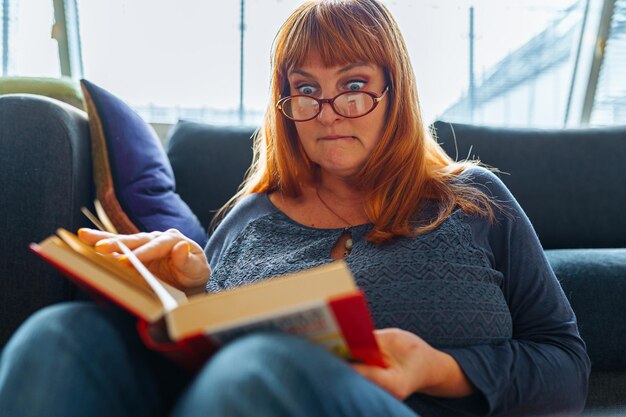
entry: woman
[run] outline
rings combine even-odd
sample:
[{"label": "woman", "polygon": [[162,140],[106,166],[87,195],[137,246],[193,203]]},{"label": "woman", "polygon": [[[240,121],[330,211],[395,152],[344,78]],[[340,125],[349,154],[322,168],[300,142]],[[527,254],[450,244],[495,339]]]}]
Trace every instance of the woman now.
[{"label": "woman", "polygon": [[[344,258],[367,296],[378,330],[376,334],[389,366],[384,368],[347,364],[307,342],[288,336],[261,334],[244,337],[223,348],[194,378],[187,377],[140,345],[129,318],[116,310],[85,304],[56,307],[35,315],[15,336],[4,355],[0,375],[0,411],[9,410],[17,415],[35,415],[43,410],[49,415],[256,415],[393,415],[420,416],[577,414],[583,407],[590,364],[572,311],[549,266],[529,222],[504,185],[486,169],[450,160],[428,133],[421,120],[414,76],[402,36],[389,12],[376,0],[330,0],[303,4],[282,26],[274,43],[272,97],[262,129],[257,136],[255,165],[204,250],[174,230],[128,236],[121,238],[158,275],[193,293],[200,287],[216,291]],[[81,229],[80,237],[106,254],[118,250],[106,233]],[[79,406],[68,399],[79,395]]]}]

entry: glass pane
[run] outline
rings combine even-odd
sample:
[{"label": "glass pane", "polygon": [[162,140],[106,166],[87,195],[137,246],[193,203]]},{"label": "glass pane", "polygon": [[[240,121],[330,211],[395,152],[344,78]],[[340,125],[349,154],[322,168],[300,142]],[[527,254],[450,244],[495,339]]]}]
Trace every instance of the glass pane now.
[{"label": "glass pane", "polygon": [[[562,126],[573,66],[572,53],[580,29],[583,2],[572,0],[530,0],[508,1],[480,0],[432,1],[390,0],[385,2],[396,18],[407,42],[417,79],[425,120],[431,122],[439,118],[451,121],[482,124],[520,126]],[[470,35],[470,6],[473,6],[473,36]],[[470,58],[470,46],[473,42],[473,67]],[[469,86],[473,78],[473,89]]]},{"label": "glass pane", "polygon": [[[3,14],[4,8],[0,7],[2,27],[0,50],[3,56],[2,69],[2,75],[37,76],[57,77],[61,75],[56,41],[52,39],[51,32],[54,21],[53,1],[29,0],[10,0],[6,16]],[[8,34],[4,40],[4,33]],[[5,51],[5,45],[9,46]]]},{"label": "glass pane", "polygon": [[259,124],[268,103],[270,76],[270,57],[272,42],[281,25],[294,10],[301,4],[303,0],[247,0],[245,9],[246,23],[244,54],[244,105],[249,118],[246,122]]},{"label": "glass pane", "polygon": [[154,122],[174,122],[179,118],[212,120],[216,122],[237,122],[239,101],[239,1],[178,0],[174,2],[162,0],[78,0],[85,77],[115,94],[137,109],[145,119]]},{"label": "glass pane", "polygon": [[[271,43],[280,25],[302,1],[298,0],[245,0],[245,16],[243,102],[246,117],[239,119],[240,69],[240,1],[210,2],[199,0],[179,0],[173,8],[172,2],[160,0],[78,0],[79,5],[85,77],[116,93],[133,105],[150,121],[173,122],[178,118],[199,119],[214,122],[258,124],[267,105]],[[385,0],[405,35],[417,77],[425,120],[431,122],[438,118],[463,122],[526,126],[562,126],[574,62],[572,51],[580,31],[583,0],[522,0],[518,1],[464,0],[435,1]],[[474,9],[473,67],[470,66],[470,4]],[[469,87],[472,72],[473,88]]]},{"label": "glass pane", "polygon": [[601,70],[590,120],[590,125],[603,125],[626,124],[626,4],[626,0],[616,0],[610,33],[605,49],[605,55]]}]

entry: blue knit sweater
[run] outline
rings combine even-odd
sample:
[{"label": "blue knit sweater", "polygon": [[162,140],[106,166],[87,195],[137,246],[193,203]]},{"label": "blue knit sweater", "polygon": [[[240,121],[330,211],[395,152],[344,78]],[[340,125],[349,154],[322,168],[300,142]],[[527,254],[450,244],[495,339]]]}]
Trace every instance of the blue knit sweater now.
[{"label": "blue knit sweater", "polygon": [[[545,257],[540,244],[525,214],[499,179],[487,170],[474,168],[459,176],[497,200],[495,223],[484,217],[468,215],[458,209],[436,230],[411,238],[400,238],[389,244],[377,245],[364,240],[372,226],[368,224],[352,227],[353,250],[346,260],[359,286],[365,292],[376,328],[398,327],[416,334],[435,347],[452,354],[479,393],[461,400],[440,399],[417,394],[410,397],[406,402],[422,416],[487,415],[569,415],[583,406],[590,364],[571,308]],[[241,200],[225,218],[210,239],[205,251],[213,272],[206,290],[215,291],[331,262],[330,251],[344,229],[316,229],[293,221],[273,205],[266,194],[253,194]]]}]

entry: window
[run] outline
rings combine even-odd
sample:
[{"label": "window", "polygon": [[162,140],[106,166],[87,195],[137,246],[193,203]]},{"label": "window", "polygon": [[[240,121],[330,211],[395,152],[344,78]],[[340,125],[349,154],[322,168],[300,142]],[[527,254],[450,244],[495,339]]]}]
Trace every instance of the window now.
[{"label": "window", "polygon": [[2,54],[2,75],[7,76],[37,76],[60,77],[60,73],[58,50],[56,42],[51,36],[54,19],[53,1],[29,0],[0,0],[0,14],[2,25],[0,50]]},{"label": "window", "polygon": [[[280,25],[301,1],[253,0],[212,3],[195,0],[179,1],[174,9],[170,2],[139,0],[79,0],[85,76],[117,93],[130,102],[150,120],[172,122],[181,117],[236,123],[241,105],[248,122],[258,123],[265,108],[268,94],[269,56],[272,40]],[[472,8],[467,1],[418,1],[386,1],[398,21],[407,41],[418,80],[426,120],[431,121],[440,116],[459,121],[482,123],[552,125],[561,123],[568,85],[569,61],[579,21],[577,2],[570,0],[554,0],[547,5],[539,0],[527,0],[519,3],[476,0]],[[244,40],[241,44],[240,22],[242,4],[244,13]],[[243,45],[243,77],[240,78],[240,49]],[[473,26],[470,30],[470,18],[473,12]]]},{"label": "window", "polygon": [[153,122],[174,122],[179,118],[210,120],[216,122],[237,123],[239,88],[239,3],[234,1],[177,0],[176,2],[159,0],[78,0],[84,71],[84,77],[116,94],[135,107],[144,118]]},{"label": "window", "polygon": [[255,120],[259,124],[268,104],[270,73],[270,57],[272,42],[280,26],[287,18],[302,2],[301,0],[246,0],[245,4],[244,61],[244,79],[243,88],[244,92],[243,101],[246,112],[252,116],[250,120]]},{"label": "window", "polygon": [[434,1],[414,2],[407,0],[387,2],[405,36],[417,77],[425,120],[430,121],[440,118],[449,121],[495,125],[522,126],[562,126],[572,67],[571,58],[575,50],[582,14],[581,1],[555,0],[549,2],[534,0],[496,2],[487,0],[463,1]]},{"label": "window", "polygon": [[[551,127],[577,126],[589,120],[590,104],[593,100],[593,124],[610,124],[623,120],[624,82],[617,70],[624,67],[624,0],[501,0],[452,0],[442,1],[383,0],[397,19],[411,53],[425,120],[431,122],[437,119],[478,124]],[[171,123],[180,118],[220,123],[259,125],[268,102],[271,42],[280,25],[302,0],[247,0],[216,2],[200,0],[178,0],[175,5],[167,0],[64,0],[77,2],[80,19],[80,41],[85,77],[118,94],[133,106],[149,121]],[[608,5],[615,10],[604,63],[592,58],[599,27],[606,21]],[[602,65],[596,95],[595,83],[590,75]]]}]

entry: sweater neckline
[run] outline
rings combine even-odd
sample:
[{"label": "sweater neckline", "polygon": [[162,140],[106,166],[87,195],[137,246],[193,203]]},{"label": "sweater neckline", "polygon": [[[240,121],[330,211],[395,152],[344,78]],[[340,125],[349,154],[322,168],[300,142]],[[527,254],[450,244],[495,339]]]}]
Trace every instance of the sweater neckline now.
[{"label": "sweater neckline", "polygon": [[310,231],[323,232],[340,232],[346,230],[354,231],[358,230],[367,229],[373,225],[370,223],[365,223],[349,227],[331,228],[320,228],[306,225],[295,220],[290,217],[276,206],[269,198],[269,194],[265,191],[264,196],[266,202],[274,213],[281,217],[284,220],[289,223],[298,227],[298,228]]}]

